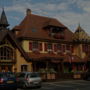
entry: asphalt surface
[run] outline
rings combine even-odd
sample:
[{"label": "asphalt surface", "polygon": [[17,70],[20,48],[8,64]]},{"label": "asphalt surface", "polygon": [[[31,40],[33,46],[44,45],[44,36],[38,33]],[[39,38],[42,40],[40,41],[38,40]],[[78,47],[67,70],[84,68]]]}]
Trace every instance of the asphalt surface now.
[{"label": "asphalt surface", "polygon": [[65,81],[51,82],[45,82],[43,83],[41,88],[35,88],[29,89],[31,88],[25,89],[17,89],[20,90],[90,90],[90,81],[78,80],[71,80],[69,81]]}]

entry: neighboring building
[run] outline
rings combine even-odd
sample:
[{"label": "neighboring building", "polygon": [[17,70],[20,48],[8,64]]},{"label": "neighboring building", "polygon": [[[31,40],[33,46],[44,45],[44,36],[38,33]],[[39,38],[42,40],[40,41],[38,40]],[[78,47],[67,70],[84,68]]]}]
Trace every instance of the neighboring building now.
[{"label": "neighboring building", "polygon": [[80,24],[75,33],[71,32],[69,29],[56,19],[42,16],[40,16],[32,14],[30,9],[27,9],[27,12],[25,17],[21,23],[17,26],[14,27],[13,31],[16,35],[17,39],[18,39],[22,46],[22,47],[31,60],[32,62],[32,67],[33,71],[47,70],[49,71],[53,69],[55,71],[60,75],[60,73],[67,72],[85,71],[86,71],[87,68],[86,65],[88,59],[88,55],[90,50],[90,41],[89,37],[85,32],[80,26]]},{"label": "neighboring building", "polygon": [[85,72],[86,70],[90,69],[89,66],[90,68],[90,62],[89,64],[90,58],[90,36],[82,29],[80,25],[79,25],[77,29],[74,34],[73,38],[74,46],[74,51],[75,55],[79,56],[80,57],[82,62],[79,64],[78,65],[82,67],[82,70],[83,68]]},{"label": "neighboring building", "polygon": [[57,72],[58,77],[59,75],[60,77],[61,73],[68,72],[83,72],[87,70],[87,61],[90,61],[89,57],[90,55],[90,38],[84,30],[79,25],[75,33],[71,32],[67,27],[60,22],[54,18],[45,17],[32,14],[30,9],[27,9],[26,15],[25,17],[19,25],[14,27],[12,31],[8,30],[7,26],[8,26],[7,18],[6,18],[4,10],[2,13],[0,23],[0,64],[1,70],[5,69],[6,70],[8,69],[13,71],[17,70],[17,72],[24,71],[41,71],[46,72],[44,71],[51,72]]},{"label": "neighboring building", "polygon": [[0,20],[0,72],[3,71],[3,72],[6,71],[10,71],[17,72],[15,71],[19,72],[25,70],[31,71],[31,64],[32,64],[29,60],[27,56],[22,48],[21,46],[20,48],[20,45],[16,38],[16,37],[12,31],[7,28],[9,26],[5,13],[3,9]]}]

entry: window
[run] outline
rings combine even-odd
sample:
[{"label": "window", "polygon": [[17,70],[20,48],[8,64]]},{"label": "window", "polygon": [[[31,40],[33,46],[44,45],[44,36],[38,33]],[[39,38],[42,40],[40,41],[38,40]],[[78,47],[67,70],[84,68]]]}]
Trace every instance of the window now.
[{"label": "window", "polygon": [[36,28],[32,28],[32,32],[36,32],[37,31]]},{"label": "window", "polygon": [[57,49],[61,51],[62,49],[62,48],[61,44],[57,44]]},{"label": "window", "polygon": [[21,65],[21,71],[27,71],[27,65]]},{"label": "window", "polygon": [[33,42],[33,51],[39,50],[38,49],[38,45],[39,45],[37,41]]},{"label": "window", "polygon": [[42,46],[42,42],[34,41],[33,42],[29,42],[29,50],[34,51],[42,51],[43,47]]},{"label": "window", "polygon": [[52,44],[50,43],[48,43],[48,51],[51,51],[52,49]]},{"label": "window", "polygon": [[13,60],[14,58],[14,54],[13,49],[7,46],[3,46],[5,47],[1,47],[0,50],[0,60]]}]

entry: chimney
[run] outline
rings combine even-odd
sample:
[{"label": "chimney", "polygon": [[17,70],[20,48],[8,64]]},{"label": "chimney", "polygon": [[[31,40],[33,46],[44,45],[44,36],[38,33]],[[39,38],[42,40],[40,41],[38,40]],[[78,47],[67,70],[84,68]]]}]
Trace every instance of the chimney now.
[{"label": "chimney", "polygon": [[26,14],[26,15],[30,15],[31,13],[31,9],[27,9]]}]

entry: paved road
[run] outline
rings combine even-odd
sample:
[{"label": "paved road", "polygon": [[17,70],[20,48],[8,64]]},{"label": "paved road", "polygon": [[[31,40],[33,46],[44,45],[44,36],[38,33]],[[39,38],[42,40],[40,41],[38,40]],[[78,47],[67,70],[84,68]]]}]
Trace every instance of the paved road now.
[{"label": "paved road", "polygon": [[[78,80],[74,80],[70,81],[66,81],[52,82],[47,82],[43,83],[42,88],[38,89],[40,88],[28,89],[24,89],[27,90],[90,90],[90,81]],[[25,90],[23,89],[17,89],[20,90]]]}]

